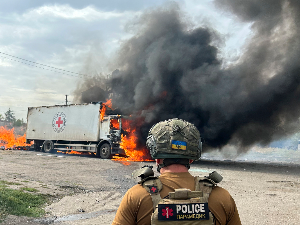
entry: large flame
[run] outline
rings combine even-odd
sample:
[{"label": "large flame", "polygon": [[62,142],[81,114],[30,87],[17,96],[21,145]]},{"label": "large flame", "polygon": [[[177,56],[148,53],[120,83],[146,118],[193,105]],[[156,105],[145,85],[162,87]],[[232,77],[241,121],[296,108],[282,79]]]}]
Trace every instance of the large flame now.
[{"label": "large flame", "polygon": [[111,99],[107,100],[104,104],[103,102],[102,105],[100,112],[100,120],[103,121],[104,117],[105,116],[107,107],[112,108],[112,100]]},{"label": "large flame", "polygon": [[14,128],[10,129],[6,129],[8,128],[2,126],[1,128],[0,126],[0,145],[5,147],[5,149],[12,148],[16,146],[29,146],[29,144],[26,144],[26,134],[25,134],[22,136],[16,136],[14,132]]},{"label": "large flame", "polygon": [[122,128],[125,132],[121,136],[121,142],[120,147],[125,150],[126,157],[115,156],[114,155],[113,160],[120,161],[153,161],[150,156],[147,149],[145,148],[137,148],[137,143],[138,139],[136,133],[136,127],[133,127],[133,124],[131,120],[122,118]]},{"label": "large flame", "polygon": [[[138,149],[137,146],[137,140],[136,131],[137,127],[133,127],[133,123],[128,119],[126,119],[122,118],[122,129],[124,134],[121,135],[121,140],[120,147],[124,150],[126,155],[125,157],[115,156],[114,155],[113,160],[122,161],[152,161],[152,160],[146,148]],[[102,122],[106,113],[107,107],[112,108],[112,101],[113,100],[109,99],[104,103],[102,103],[102,105],[100,113],[100,118]],[[113,129],[119,129],[119,123],[118,119],[112,119],[110,122],[110,128]]]}]

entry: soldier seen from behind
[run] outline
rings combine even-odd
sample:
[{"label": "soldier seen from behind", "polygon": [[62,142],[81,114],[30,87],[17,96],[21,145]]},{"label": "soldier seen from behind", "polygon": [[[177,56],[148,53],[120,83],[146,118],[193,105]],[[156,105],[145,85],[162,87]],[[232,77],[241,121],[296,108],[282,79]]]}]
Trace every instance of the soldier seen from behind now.
[{"label": "soldier seen from behind", "polygon": [[194,177],[188,171],[192,162],[200,158],[202,145],[199,132],[193,124],[180,119],[171,119],[156,124],[150,129],[146,144],[151,154],[152,158],[156,160],[157,168],[161,175],[157,178],[150,167],[145,167],[135,172],[132,176],[139,176],[142,180],[136,185],[127,191],[122,200],[112,225],[148,225],[152,224],[156,225],[160,224],[165,225],[169,224],[232,225],[240,225],[241,223],[236,205],[230,194],[224,189],[216,185],[223,179],[218,173],[214,172],[206,177]]}]

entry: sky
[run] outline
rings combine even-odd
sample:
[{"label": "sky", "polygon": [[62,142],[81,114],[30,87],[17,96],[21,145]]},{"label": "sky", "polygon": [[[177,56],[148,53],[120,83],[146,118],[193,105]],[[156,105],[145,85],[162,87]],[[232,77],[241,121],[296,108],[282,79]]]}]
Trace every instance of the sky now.
[{"label": "sky", "polygon": [[[28,107],[32,107],[64,104],[67,94],[69,104],[76,103],[73,97],[73,93],[85,77],[91,77],[100,74],[107,74],[116,68],[111,68],[115,55],[123,41],[131,38],[135,19],[146,10],[170,4],[170,1],[162,0],[144,0],[78,1],[56,1],[42,0],[22,1],[12,0],[10,1],[0,1],[0,81],[1,86],[0,111],[2,115],[10,108],[15,114],[16,118],[26,120]],[[238,57],[246,41],[251,35],[251,24],[239,21],[233,14],[219,10],[212,0],[185,0],[176,2],[186,16],[192,27],[207,26],[214,28],[222,38],[219,43],[220,53],[227,63],[234,62]]]}]

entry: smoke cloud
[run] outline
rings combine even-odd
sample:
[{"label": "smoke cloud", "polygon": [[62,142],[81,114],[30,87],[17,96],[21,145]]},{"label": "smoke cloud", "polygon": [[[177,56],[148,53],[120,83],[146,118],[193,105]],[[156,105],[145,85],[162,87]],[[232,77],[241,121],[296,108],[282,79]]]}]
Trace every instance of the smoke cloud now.
[{"label": "smoke cloud", "polygon": [[[224,68],[220,57],[218,46],[214,45],[221,39],[213,29],[206,27],[192,27],[189,21],[177,5],[173,4],[145,12],[133,26],[135,33],[133,37],[123,43],[119,52],[115,67],[117,68],[105,82],[109,87],[114,107],[120,109],[123,114],[131,115],[139,125],[140,142],[144,144],[148,131],[153,124],[162,120],[173,118],[180,118],[195,124],[199,129],[206,144],[213,148],[220,148],[228,143],[237,144],[246,148],[254,144],[266,144],[274,140],[294,133],[299,128],[300,102],[300,52],[299,33],[300,2],[295,0],[268,0],[264,1],[242,0],[216,0],[215,3],[220,10],[226,10],[236,14],[241,21],[252,22],[253,37],[247,44],[244,52],[237,62],[228,67]],[[78,88],[78,93],[88,86],[84,85]],[[90,98],[85,98],[84,102],[89,102]]]}]

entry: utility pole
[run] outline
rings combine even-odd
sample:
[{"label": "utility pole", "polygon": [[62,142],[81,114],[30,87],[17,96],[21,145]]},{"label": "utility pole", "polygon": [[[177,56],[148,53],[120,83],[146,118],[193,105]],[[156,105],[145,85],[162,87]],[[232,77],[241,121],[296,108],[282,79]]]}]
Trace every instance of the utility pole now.
[{"label": "utility pole", "polygon": [[66,102],[66,106],[68,102],[67,97],[69,95],[64,95],[66,96],[66,101],[65,99]]}]

